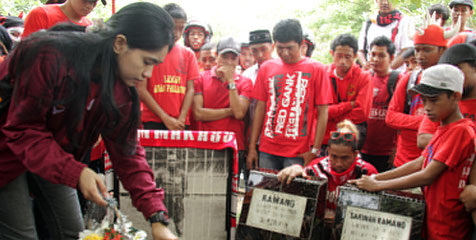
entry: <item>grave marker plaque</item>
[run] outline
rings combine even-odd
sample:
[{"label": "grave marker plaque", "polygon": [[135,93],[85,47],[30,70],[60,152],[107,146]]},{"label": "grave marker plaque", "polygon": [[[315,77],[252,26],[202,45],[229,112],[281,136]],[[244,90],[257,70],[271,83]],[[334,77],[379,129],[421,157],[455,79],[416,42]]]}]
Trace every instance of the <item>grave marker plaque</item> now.
[{"label": "grave marker plaque", "polygon": [[327,186],[327,179],[309,180],[298,178],[294,179],[291,184],[283,184],[278,181],[276,174],[253,171],[251,170],[248,182],[249,186],[244,199],[236,236],[236,240],[245,239],[271,239],[275,240],[284,239],[316,239],[312,232],[320,232],[316,228],[322,227],[324,215],[325,201]]}]

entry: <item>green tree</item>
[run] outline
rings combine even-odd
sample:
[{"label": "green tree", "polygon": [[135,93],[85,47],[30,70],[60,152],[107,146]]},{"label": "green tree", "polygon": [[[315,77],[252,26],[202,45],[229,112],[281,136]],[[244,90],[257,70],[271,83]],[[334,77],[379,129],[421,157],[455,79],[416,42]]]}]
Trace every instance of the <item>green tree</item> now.
[{"label": "green tree", "polygon": [[[331,41],[340,34],[345,33],[349,33],[358,38],[363,22],[371,16],[376,14],[378,10],[374,0],[329,0],[320,2],[316,8],[306,12],[297,12],[298,16],[302,19],[306,19],[305,22],[310,23],[308,26],[314,33],[316,37],[316,49],[313,58],[324,63],[331,63],[332,59],[329,53]],[[422,21],[422,17],[425,13],[427,8],[433,4],[438,3],[448,6],[451,0],[399,0],[401,1],[392,0],[393,4],[406,15],[411,16],[416,20]],[[473,23],[476,18],[473,16]],[[448,22],[451,23],[451,17]]]}]

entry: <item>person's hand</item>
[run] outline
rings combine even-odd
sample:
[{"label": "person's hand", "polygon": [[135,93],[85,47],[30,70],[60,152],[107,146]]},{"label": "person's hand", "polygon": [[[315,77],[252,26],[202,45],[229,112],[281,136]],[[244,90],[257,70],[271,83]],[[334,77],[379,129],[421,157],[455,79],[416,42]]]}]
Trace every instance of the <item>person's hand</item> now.
[{"label": "person's hand", "polygon": [[178,119],[171,117],[167,117],[169,118],[164,119],[164,123],[167,128],[167,129],[172,130],[184,130],[185,128],[185,123],[178,120]]},{"label": "person's hand", "polygon": [[311,161],[317,157],[317,156],[310,151],[306,152],[298,155],[296,156],[304,159],[304,166],[307,166]]},{"label": "person's hand", "polygon": [[364,175],[359,179],[355,179],[347,181],[351,184],[355,184],[358,188],[368,191],[373,192],[380,191],[383,189],[380,189],[380,185],[379,181],[374,178],[375,177],[370,177],[366,175]]},{"label": "person's hand", "polygon": [[253,169],[257,169],[258,167],[258,154],[255,148],[251,147],[250,146],[246,160],[246,163],[247,167],[249,170]]},{"label": "person's hand", "polygon": [[355,101],[351,101],[351,104],[352,108],[355,108]]},{"label": "person's hand", "polygon": [[[85,199],[87,199],[101,206],[106,206],[107,202],[104,199],[104,197],[108,196],[107,189],[102,178],[88,167],[85,167],[82,171],[79,178],[78,187]],[[99,193],[101,192],[103,196]]]},{"label": "person's hand", "polygon": [[216,70],[216,74],[219,79],[226,81],[229,83],[234,83],[234,77],[233,79],[235,72],[235,67],[232,65],[222,65],[224,66],[219,66]]},{"label": "person's hand", "polygon": [[158,222],[156,223],[152,223],[151,226],[152,235],[154,240],[178,240],[178,238],[164,225]]},{"label": "person's hand", "polygon": [[460,195],[460,199],[468,212],[474,210],[476,207],[476,185],[467,185],[464,189]]},{"label": "person's hand", "polygon": [[186,116],[179,116],[178,121],[182,123],[184,126],[184,130],[186,125],[185,123],[186,121]]},{"label": "person's hand", "polygon": [[294,178],[299,177],[305,177],[307,178],[308,176],[305,171],[303,167],[297,164],[294,164],[294,165],[287,167],[283,169],[278,173],[277,177],[280,182],[286,182],[286,184],[290,184]]}]

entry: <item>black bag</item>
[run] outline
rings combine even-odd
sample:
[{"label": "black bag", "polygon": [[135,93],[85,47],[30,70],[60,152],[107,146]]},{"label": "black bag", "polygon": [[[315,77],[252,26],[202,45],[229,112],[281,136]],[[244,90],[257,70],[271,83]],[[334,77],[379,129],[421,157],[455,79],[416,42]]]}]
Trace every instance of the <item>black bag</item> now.
[{"label": "black bag", "polygon": [[13,91],[13,87],[10,81],[9,74],[2,79],[0,81],[0,116],[2,116],[7,113],[7,112],[9,108]]}]

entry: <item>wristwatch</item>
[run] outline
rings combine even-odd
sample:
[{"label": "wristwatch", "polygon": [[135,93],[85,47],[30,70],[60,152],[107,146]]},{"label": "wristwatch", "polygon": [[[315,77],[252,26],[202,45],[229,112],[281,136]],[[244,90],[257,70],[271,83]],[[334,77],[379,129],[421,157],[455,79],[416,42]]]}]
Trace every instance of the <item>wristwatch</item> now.
[{"label": "wristwatch", "polygon": [[158,212],[154,214],[149,218],[149,222],[152,224],[152,223],[156,223],[158,222],[164,225],[164,226],[168,226],[169,225],[169,221],[168,217],[165,212],[166,211],[158,211]]},{"label": "wristwatch", "polygon": [[320,149],[318,148],[313,148],[315,147],[311,148],[311,153],[317,156],[319,156],[320,152]]},{"label": "wristwatch", "polygon": [[228,90],[235,90],[236,88],[236,84],[234,83],[229,83],[227,86]]}]

